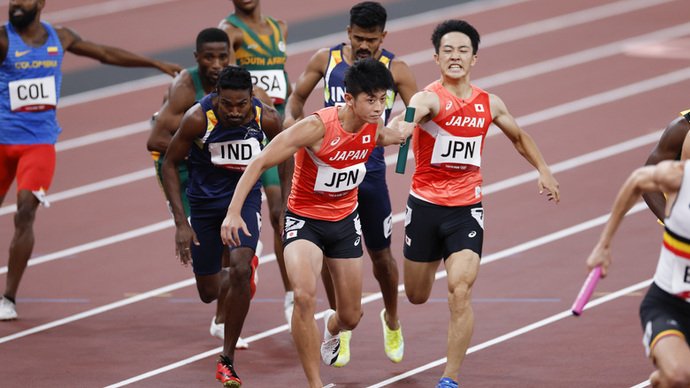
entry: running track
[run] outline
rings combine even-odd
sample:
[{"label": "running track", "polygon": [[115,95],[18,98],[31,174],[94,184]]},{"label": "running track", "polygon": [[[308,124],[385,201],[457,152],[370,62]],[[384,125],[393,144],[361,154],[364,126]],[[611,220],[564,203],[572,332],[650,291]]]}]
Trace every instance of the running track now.
[{"label": "running track", "polygon": [[[613,272],[597,288],[591,307],[578,319],[568,311],[586,274],[584,261],[597,238],[616,193],[628,173],[643,163],[665,125],[687,106],[686,91],[690,85],[690,71],[687,67],[690,32],[683,0],[492,0],[471,2],[389,21],[385,46],[409,63],[421,87],[439,78],[428,40],[433,26],[446,18],[466,18],[482,33],[478,62],[472,73],[475,84],[499,95],[524,128],[533,136],[561,184],[562,200],[556,207],[538,195],[534,171],[501,135],[488,137],[484,157],[486,236],[482,266],[473,296],[476,324],[470,350],[460,374],[463,387],[643,387],[652,369],[642,349],[637,309],[656,265],[661,229],[643,204],[634,208],[615,239]],[[145,150],[146,120],[158,107],[169,78],[156,75],[132,82],[62,98],[58,116],[64,131],[58,144],[58,163],[50,197],[52,206],[37,213],[35,253],[19,290],[19,321],[0,323],[0,387],[54,386],[107,387],[217,386],[213,376],[221,343],[207,333],[214,307],[199,303],[190,270],[174,260],[173,229]],[[365,313],[352,341],[352,361],[343,369],[322,367],[323,381],[341,387],[433,387],[443,370],[447,318],[445,275],[441,268],[430,302],[414,307],[400,294],[400,313],[407,350],[403,362],[392,365],[383,354],[379,313],[382,303],[369,263],[365,260],[363,305]],[[71,27],[90,40],[123,46],[150,55],[192,46],[196,33],[229,12],[229,2],[218,0],[97,0],[48,1],[44,19]],[[303,385],[303,374],[281,310],[283,293],[266,226],[259,286],[242,334],[252,345],[236,355],[237,370],[247,387]],[[263,11],[295,24],[342,14],[356,1],[328,2],[328,7],[309,7],[309,1],[263,0]],[[395,150],[390,149],[389,183],[395,215],[393,251],[402,269],[402,217],[411,175],[412,160],[405,175],[394,174]],[[344,33],[322,37],[315,32],[313,40],[292,41],[288,69],[293,83],[315,49],[346,40]],[[13,194],[0,209],[0,244],[5,253],[12,235]],[[63,68],[69,76],[108,68],[68,54]],[[389,10],[415,3],[409,0],[384,0]],[[318,88],[308,102],[307,111],[318,108]],[[0,257],[0,282],[5,280],[7,257]],[[327,306],[322,299],[316,308],[322,312]]]}]

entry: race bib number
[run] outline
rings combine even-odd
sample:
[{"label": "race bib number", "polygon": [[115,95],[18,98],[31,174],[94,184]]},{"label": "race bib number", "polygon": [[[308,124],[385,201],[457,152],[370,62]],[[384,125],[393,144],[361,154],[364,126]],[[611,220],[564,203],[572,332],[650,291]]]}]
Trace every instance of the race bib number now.
[{"label": "race bib number", "polygon": [[254,138],[247,138],[249,139],[236,140],[224,142],[213,143],[209,144],[209,151],[211,155],[211,161],[214,165],[237,171],[244,171],[249,164],[261,150],[260,144],[258,140]]},{"label": "race bib number", "polygon": [[253,84],[264,89],[275,105],[278,105],[284,103],[287,96],[288,85],[287,84],[285,75],[282,70],[275,69],[273,70],[252,70],[251,75]]},{"label": "race bib number", "polygon": [[482,136],[470,137],[459,137],[443,134],[439,134],[435,140],[431,161],[432,166],[449,170],[470,171],[474,171],[479,169],[481,165],[481,156]]},{"label": "race bib number", "polygon": [[10,107],[12,112],[37,112],[55,109],[57,101],[57,93],[54,76],[40,78],[19,80],[9,82],[8,86],[10,98]]},{"label": "race bib number", "polygon": [[690,260],[680,257],[675,257],[674,260],[672,276],[671,291],[674,295],[679,295],[685,299],[690,297]]},{"label": "race bib number", "polygon": [[366,168],[364,163],[360,163],[349,167],[341,169],[336,169],[329,166],[319,166],[314,188],[314,192],[318,194],[333,198],[344,196],[359,185],[363,181],[366,174]]}]

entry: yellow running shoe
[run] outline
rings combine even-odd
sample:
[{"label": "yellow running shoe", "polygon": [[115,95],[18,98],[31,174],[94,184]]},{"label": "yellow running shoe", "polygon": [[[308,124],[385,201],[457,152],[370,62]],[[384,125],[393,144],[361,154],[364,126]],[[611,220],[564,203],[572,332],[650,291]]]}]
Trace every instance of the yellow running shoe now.
[{"label": "yellow running shoe", "polygon": [[350,360],[350,342],[352,335],[352,331],[341,331],[340,346],[339,353],[336,361],[333,365],[336,367],[342,367],[346,365]]},{"label": "yellow running shoe", "polygon": [[380,316],[382,321],[384,340],[384,349],[388,358],[395,363],[402,361],[404,350],[404,342],[402,334],[401,326],[396,330],[390,330],[386,324],[385,315],[385,307],[381,312]]}]

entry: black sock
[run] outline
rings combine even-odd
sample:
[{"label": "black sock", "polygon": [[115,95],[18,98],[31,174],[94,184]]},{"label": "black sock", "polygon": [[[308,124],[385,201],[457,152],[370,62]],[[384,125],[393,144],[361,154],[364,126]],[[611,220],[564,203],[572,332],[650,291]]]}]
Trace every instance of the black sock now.
[{"label": "black sock", "polygon": [[5,295],[2,296],[7,299],[13,303],[13,304],[17,304],[16,303],[14,298],[11,298]]}]

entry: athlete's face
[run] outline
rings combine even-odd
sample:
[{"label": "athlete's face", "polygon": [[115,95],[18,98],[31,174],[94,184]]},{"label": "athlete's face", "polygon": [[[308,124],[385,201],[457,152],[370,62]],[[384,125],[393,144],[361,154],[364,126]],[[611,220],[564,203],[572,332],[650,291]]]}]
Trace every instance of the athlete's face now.
[{"label": "athlete's face", "polygon": [[371,124],[377,123],[385,109],[386,103],[386,96],[387,92],[384,90],[377,90],[369,94],[365,92],[359,94],[355,97],[349,94],[346,94],[346,103],[351,106],[357,117]]},{"label": "athlete's face", "polygon": [[218,120],[227,127],[233,128],[247,123],[252,118],[251,114],[253,106],[250,90],[220,89],[218,92],[218,107],[217,105]]},{"label": "athlete's face", "polygon": [[44,1],[42,0],[10,0],[9,7],[9,20],[14,27],[18,29],[22,29],[32,23],[36,18],[40,9],[43,7]]},{"label": "athlete's face", "polygon": [[382,31],[378,26],[370,29],[365,29],[355,25],[347,28],[348,34],[353,51],[353,55],[355,60],[368,57],[373,57],[378,51],[386,35],[387,31]]},{"label": "athlete's face", "polygon": [[473,52],[472,44],[470,38],[465,34],[458,32],[452,32],[446,34],[441,38],[439,48],[439,53],[434,55],[437,65],[439,65],[442,74],[446,77],[457,79],[469,74],[471,68],[476,62],[477,57]]},{"label": "athlete's face", "polygon": [[215,85],[217,82],[219,74],[225,67],[229,65],[230,58],[229,47],[225,42],[208,42],[201,45],[201,49],[197,52],[195,50],[195,58],[198,65],[199,71],[206,85]]},{"label": "athlete's face", "polygon": [[258,6],[259,8],[259,0],[232,0],[236,11],[241,11],[245,13],[250,13],[254,11]]}]

